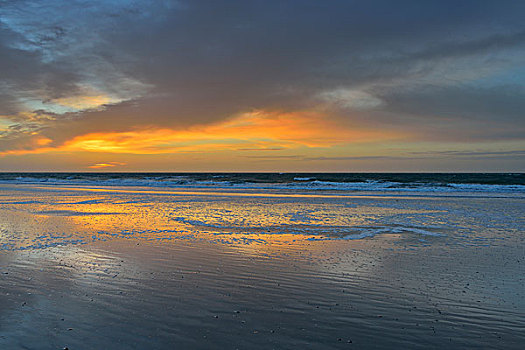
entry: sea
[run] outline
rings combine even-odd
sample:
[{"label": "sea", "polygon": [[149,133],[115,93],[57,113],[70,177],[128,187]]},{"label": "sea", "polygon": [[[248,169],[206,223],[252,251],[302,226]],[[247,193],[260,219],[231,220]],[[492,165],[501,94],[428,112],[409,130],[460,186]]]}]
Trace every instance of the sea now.
[{"label": "sea", "polygon": [[426,192],[482,192],[525,193],[525,173],[105,173],[84,173],[0,173],[0,183],[26,184],[67,185],[133,186],[163,187],[172,188],[227,188],[250,189],[323,190],[344,191],[387,191]]}]

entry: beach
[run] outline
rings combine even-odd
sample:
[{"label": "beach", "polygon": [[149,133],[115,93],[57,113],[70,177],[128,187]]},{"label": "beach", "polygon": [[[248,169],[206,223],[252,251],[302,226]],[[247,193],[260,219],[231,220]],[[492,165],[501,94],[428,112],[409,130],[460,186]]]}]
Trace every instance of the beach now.
[{"label": "beach", "polygon": [[517,184],[455,184],[436,190],[436,185],[386,187],[385,182],[347,183],[338,187],[331,182],[296,176],[291,185],[266,181],[211,183],[208,178],[189,183],[176,180],[99,179],[92,182],[64,177],[43,181],[16,176],[0,184],[0,349],[155,349],[178,348],[207,349],[309,349],[470,348],[521,349],[525,341],[525,191]]},{"label": "beach", "polygon": [[136,0],[130,1],[0,0],[0,350],[314,349],[423,349],[525,349],[525,1],[243,1]]}]

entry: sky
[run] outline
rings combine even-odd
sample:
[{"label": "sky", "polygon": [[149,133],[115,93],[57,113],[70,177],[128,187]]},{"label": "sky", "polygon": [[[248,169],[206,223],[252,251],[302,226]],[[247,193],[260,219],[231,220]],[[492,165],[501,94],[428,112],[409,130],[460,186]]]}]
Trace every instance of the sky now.
[{"label": "sky", "polygon": [[0,171],[394,171],[426,171],[525,172],[525,1],[389,1],[308,1],[262,1],[79,0],[0,0]]}]

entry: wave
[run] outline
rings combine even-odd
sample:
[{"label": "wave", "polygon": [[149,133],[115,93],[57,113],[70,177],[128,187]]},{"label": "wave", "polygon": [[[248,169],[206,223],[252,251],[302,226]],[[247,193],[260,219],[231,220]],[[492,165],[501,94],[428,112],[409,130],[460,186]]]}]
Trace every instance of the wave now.
[{"label": "wave", "polygon": [[[525,193],[525,183],[522,174],[500,174],[501,179],[497,179],[494,174],[490,174],[492,183],[474,183],[464,174],[458,174],[464,177],[456,182],[444,181],[439,173],[432,179],[426,174],[421,174],[419,178],[417,174],[399,175],[395,178],[383,176],[388,179],[367,179],[360,175],[361,181],[349,181],[349,175],[344,174],[309,176],[288,176],[283,178],[283,174],[265,174],[264,179],[254,178],[253,174],[192,174],[182,175],[160,174],[68,174],[47,174],[40,173],[19,175],[13,174],[0,174],[0,184],[27,184],[77,186],[123,186],[146,187],[179,188],[203,188],[224,189],[297,190],[343,191],[354,192],[358,191],[383,192],[387,191],[404,192],[480,192],[503,193]],[[509,183],[509,177],[515,175],[519,176],[518,180]],[[319,179],[323,177],[330,179]]]}]

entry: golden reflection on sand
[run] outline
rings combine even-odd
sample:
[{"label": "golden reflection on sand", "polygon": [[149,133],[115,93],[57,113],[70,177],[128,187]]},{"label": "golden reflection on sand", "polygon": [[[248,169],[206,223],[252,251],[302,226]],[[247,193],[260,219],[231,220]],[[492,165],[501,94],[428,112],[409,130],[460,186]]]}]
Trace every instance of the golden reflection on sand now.
[{"label": "golden reflection on sand", "polygon": [[[427,200],[435,200],[435,197],[411,196],[406,195],[389,197],[382,195],[348,195],[326,194],[304,194],[282,193],[268,193],[246,192],[222,192],[203,190],[205,191],[179,191],[155,189],[156,190],[133,190],[118,188],[105,188],[71,187],[53,187],[54,190],[69,191],[80,191],[104,193],[116,193],[139,194],[168,195],[206,196],[235,197],[257,197],[280,198],[349,198],[354,198],[387,199],[397,200],[402,199]],[[38,189],[44,189],[49,190],[49,187],[32,187]]]},{"label": "golden reflection on sand", "polygon": [[[359,235],[362,228],[372,227],[383,217],[438,212],[433,210],[395,208],[386,206],[355,205],[349,196],[314,194],[238,193],[209,191],[178,191],[93,188],[50,187],[34,186],[39,192],[17,192],[3,199],[4,203],[13,202],[11,206],[15,211],[1,211],[11,226],[2,230],[22,232],[21,236],[13,240],[3,237],[0,243],[13,242],[26,249],[66,244],[90,244],[94,242],[127,239],[161,242],[167,244],[183,241],[216,243],[222,249],[235,249],[251,255],[271,254],[298,251],[308,246],[308,251],[314,253],[340,244],[318,241],[323,239],[354,238],[367,238]],[[360,246],[362,239],[348,241],[345,246]],[[27,195],[33,200],[20,201],[23,194]],[[384,236],[383,242],[389,242],[388,232]]]}]

